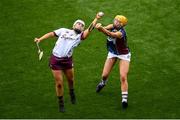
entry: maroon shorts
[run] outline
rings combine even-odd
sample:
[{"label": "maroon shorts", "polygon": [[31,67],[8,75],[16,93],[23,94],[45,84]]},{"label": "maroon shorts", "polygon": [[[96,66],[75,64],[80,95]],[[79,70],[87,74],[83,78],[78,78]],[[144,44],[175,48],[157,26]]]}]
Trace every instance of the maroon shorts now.
[{"label": "maroon shorts", "polygon": [[62,70],[74,68],[73,67],[72,57],[64,57],[60,58],[53,55],[51,55],[49,63],[49,67],[54,70]]}]

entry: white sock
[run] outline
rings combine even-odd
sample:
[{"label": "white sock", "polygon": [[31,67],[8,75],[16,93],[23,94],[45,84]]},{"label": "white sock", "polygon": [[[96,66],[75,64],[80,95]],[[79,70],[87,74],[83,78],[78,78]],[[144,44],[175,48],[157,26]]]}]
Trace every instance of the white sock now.
[{"label": "white sock", "polygon": [[128,98],[128,92],[126,91],[127,92],[122,92],[122,102],[127,102]]}]

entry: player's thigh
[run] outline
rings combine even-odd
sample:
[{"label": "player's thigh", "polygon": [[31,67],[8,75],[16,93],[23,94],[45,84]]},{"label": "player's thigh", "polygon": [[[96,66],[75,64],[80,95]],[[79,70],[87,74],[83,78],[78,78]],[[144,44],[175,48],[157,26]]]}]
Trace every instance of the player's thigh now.
[{"label": "player's thigh", "polygon": [[119,65],[120,75],[123,76],[127,76],[127,75],[129,71],[130,62],[126,60],[120,60]]},{"label": "player's thigh", "polygon": [[68,81],[69,80],[74,80],[74,68],[72,68],[70,69],[64,70],[64,73]]},{"label": "player's thigh", "polygon": [[52,70],[52,73],[54,77],[57,82],[62,82],[63,80],[63,74],[62,70]]},{"label": "player's thigh", "polygon": [[112,69],[117,59],[118,58],[107,58],[104,65],[103,71],[103,75],[108,75]]}]

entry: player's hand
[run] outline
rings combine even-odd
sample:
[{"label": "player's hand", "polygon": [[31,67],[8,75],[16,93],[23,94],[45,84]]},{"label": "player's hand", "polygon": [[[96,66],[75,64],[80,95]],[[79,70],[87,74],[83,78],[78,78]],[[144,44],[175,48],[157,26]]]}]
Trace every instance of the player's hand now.
[{"label": "player's hand", "polygon": [[101,23],[97,23],[95,27],[96,29],[100,30],[102,28],[102,24]]},{"label": "player's hand", "polygon": [[97,12],[96,17],[98,19],[102,18],[100,17],[102,16],[97,15],[99,14]]},{"label": "player's hand", "polygon": [[34,41],[35,42],[39,43],[41,40],[39,38],[35,38]]}]

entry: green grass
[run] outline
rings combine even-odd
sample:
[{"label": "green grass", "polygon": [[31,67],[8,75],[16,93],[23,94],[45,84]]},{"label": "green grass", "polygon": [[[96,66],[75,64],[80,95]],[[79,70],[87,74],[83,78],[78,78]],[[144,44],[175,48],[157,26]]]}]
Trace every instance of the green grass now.
[{"label": "green grass", "polygon": [[[17,1],[13,0],[0,0],[0,59],[1,67],[0,78],[0,118],[180,118],[180,57],[180,28],[180,0],[112,0],[110,1],[100,0],[21,0]],[[126,112],[121,110],[121,96],[119,76],[119,72],[117,63],[110,76],[108,84],[100,94],[95,93],[96,84],[100,81],[102,70],[107,53],[105,44],[107,38],[102,34],[94,30],[88,39],[74,50],[75,80],[76,80],[75,87],[78,103],[71,106],[68,94],[67,84],[65,81],[65,97],[66,113],[63,114],[58,112],[56,94],[55,96],[54,80],[48,66],[48,60],[55,43],[55,39],[49,39],[41,43],[44,53],[44,59],[40,62],[37,60],[36,47],[33,41],[34,37],[39,37],[45,33],[62,27],[71,28],[74,21],[78,18],[85,20],[87,27],[93,19],[97,11],[104,11],[105,15],[101,22],[105,25],[112,22],[112,20],[116,14],[122,14],[128,17],[129,23],[126,28],[128,36],[128,42],[131,49],[132,59],[128,78],[129,84],[129,107]]]}]

